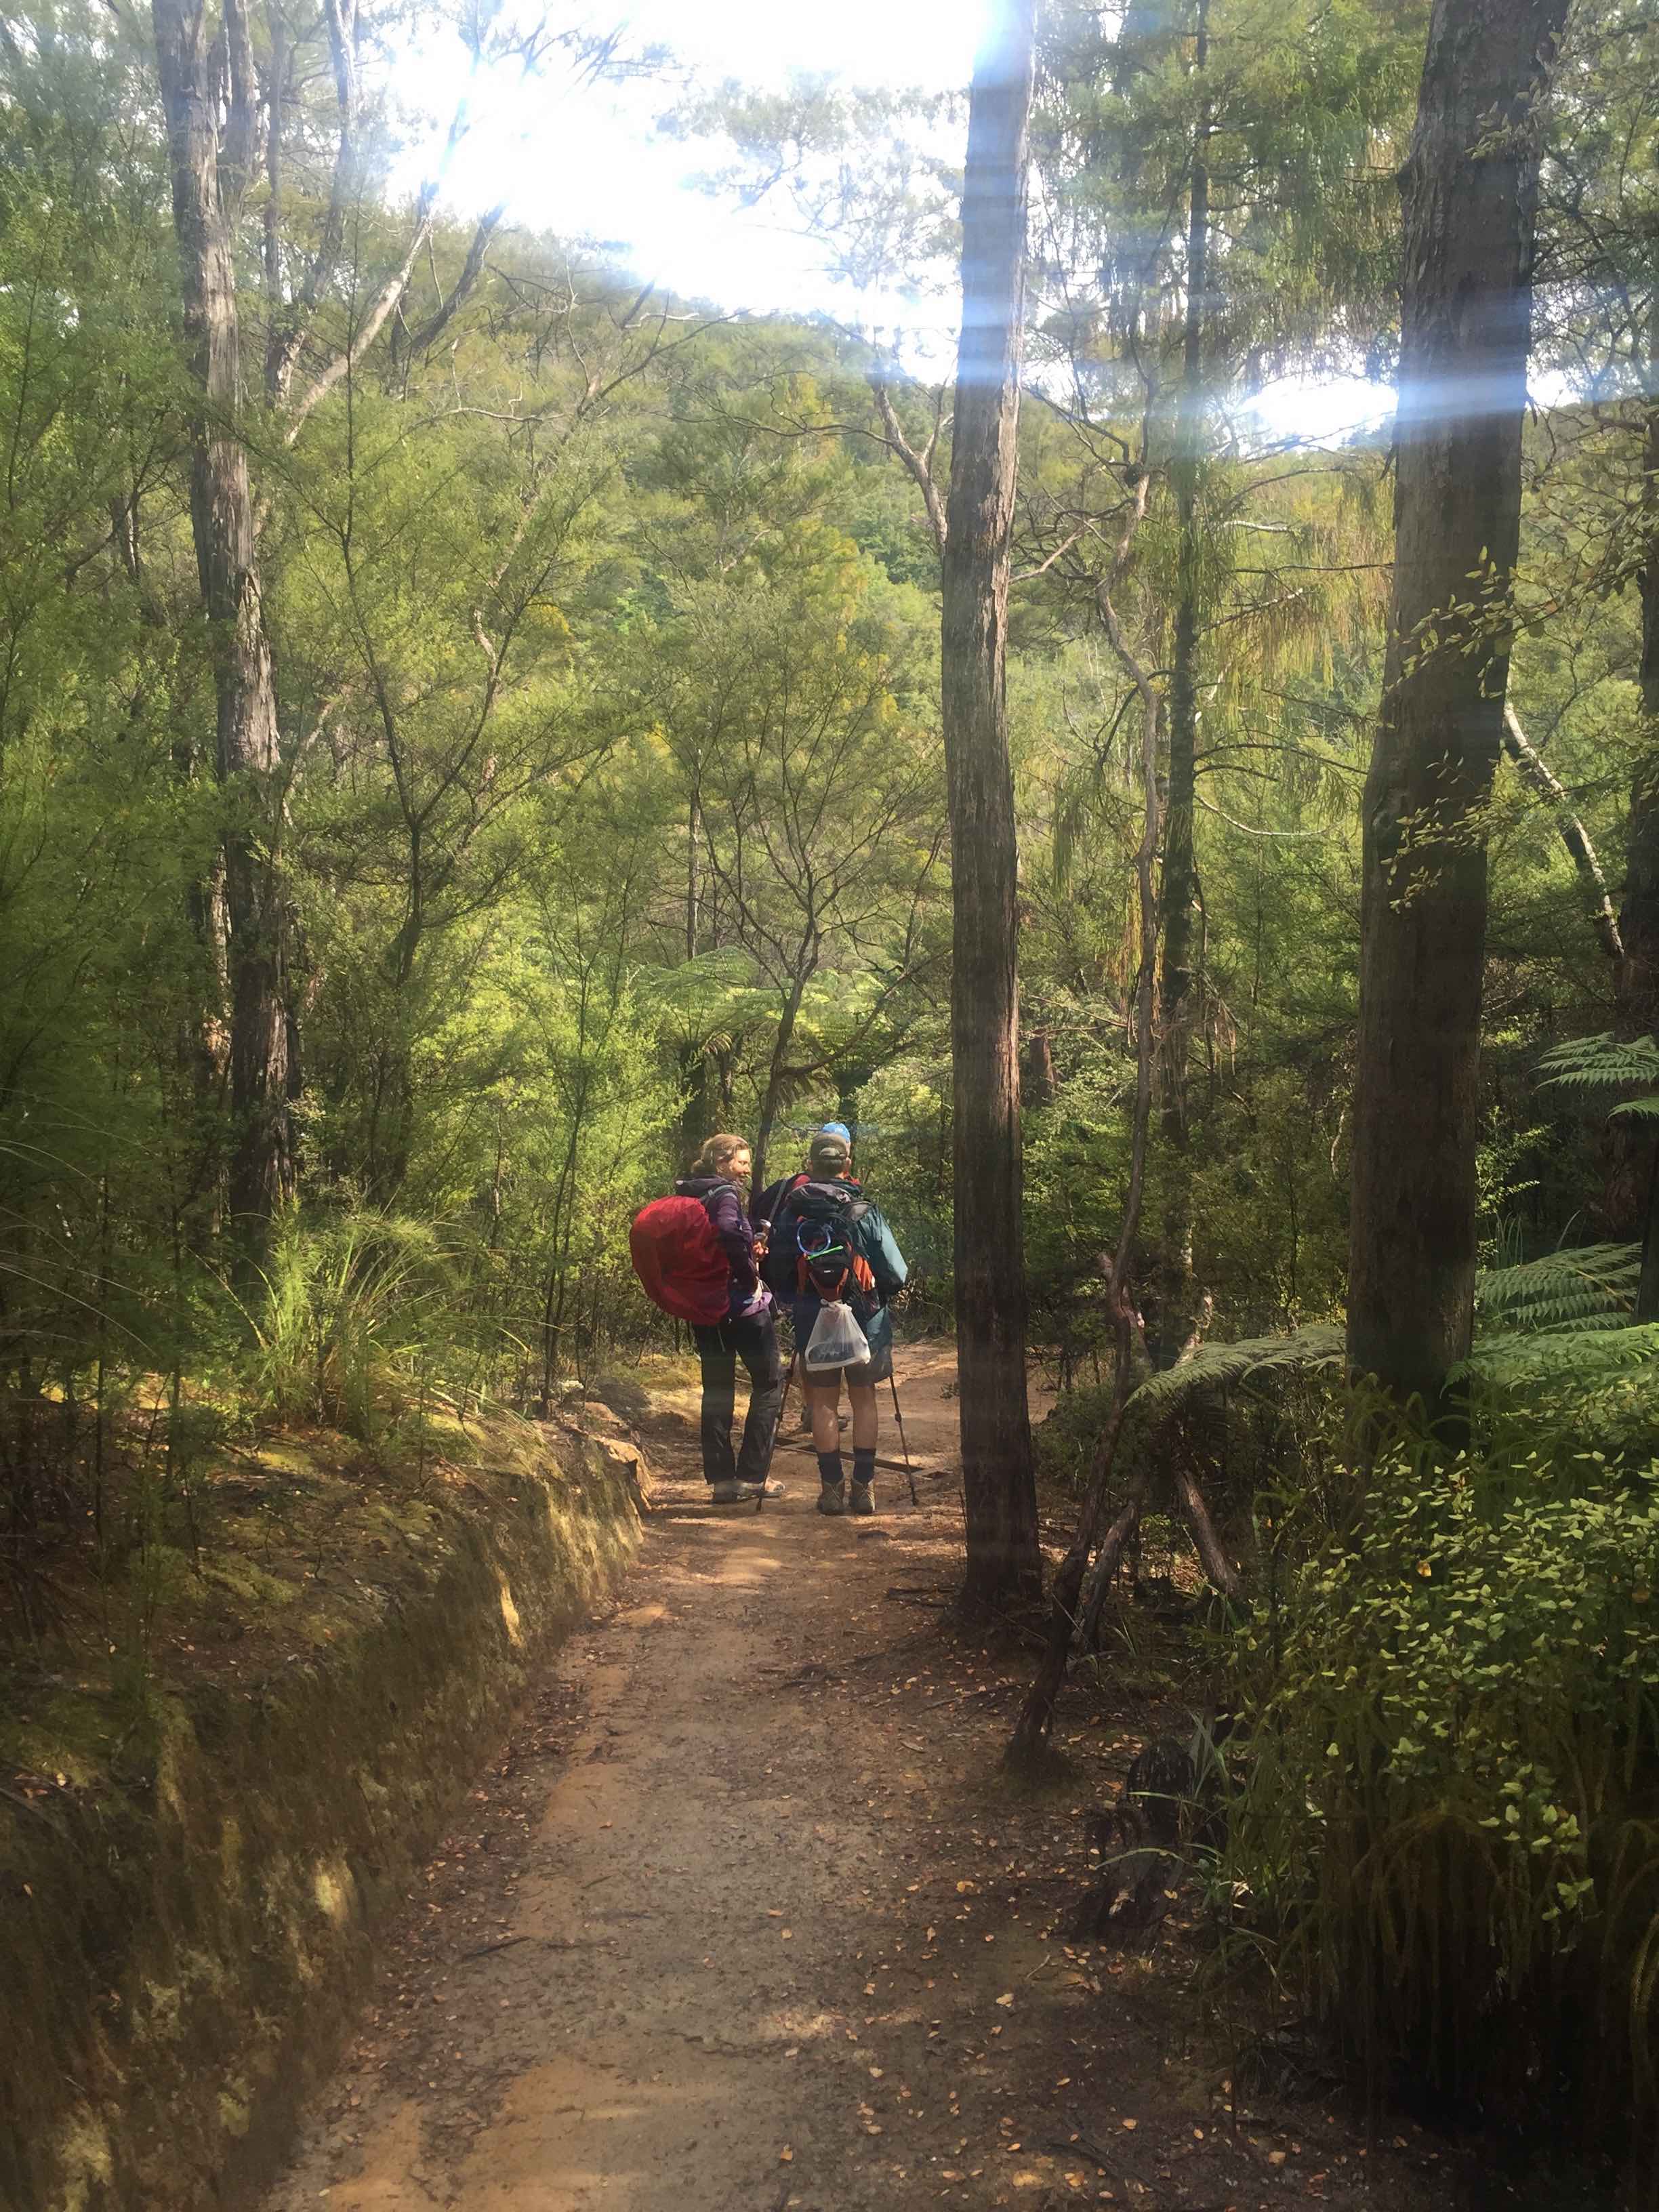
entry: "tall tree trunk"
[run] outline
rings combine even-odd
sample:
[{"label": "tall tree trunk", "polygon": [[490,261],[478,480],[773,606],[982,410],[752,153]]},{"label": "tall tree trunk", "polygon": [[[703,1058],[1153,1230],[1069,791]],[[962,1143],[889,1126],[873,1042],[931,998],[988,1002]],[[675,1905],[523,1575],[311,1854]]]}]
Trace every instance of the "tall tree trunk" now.
[{"label": "tall tree trunk", "polygon": [[[702,1042],[688,1042],[678,1047],[677,1056],[683,1099],[679,1126],[681,1152],[688,1164],[713,1131],[709,1111],[708,1057]],[[696,958],[700,947],[701,891],[699,862],[699,842],[702,832],[699,784],[694,781],[687,811],[687,855],[684,904],[684,955],[688,963]]]},{"label": "tall tree trunk", "polygon": [[[1200,109],[1192,159],[1185,260],[1186,295],[1182,372],[1170,471],[1179,530],[1177,600],[1170,691],[1167,802],[1161,884],[1162,933],[1158,1000],[1161,1031],[1162,1134],[1171,1155],[1158,1289],[1154,1357],[1159,1366],[1173,1364],[1190,1333],[1197,1301],[1194,1286],[1192,1176],[1188,1158],[1188,1083],[1191,1036],[1194,919],[1198,887],[1194,849],[1195,780],[1197,762],[1200,598],[1203,545],[1198,498],[1206,410],[1203,349],[1209,243],[1208,112]],[[1208,0],[1197,0],[1194,67],[1200,78],[1207,64]]]},{"label": "tall tree trunk", "polygon": [[1476,1246],[1477,1086],[1487,893],[1484,811],[1499,752],[1510,640],[1539,161],[1537,113],[1569,0],[1435,0],[1412,147],[1403,173],[1403,285],[1394,574],[1383,696],[1364,793],[1360,998],[1348,1309],[1348,1356],[1354,1370],[1377,1375],[1395,1395],[1442,1404],[1449,1370],[1469,1348]]},{"label": "tall tree trunk", "polygon": [[[1615,1032],[1624,1040],[1659,1033],[1659,301],[1650,313],[1647,368],[1649,398],[1644,409],[1640,501],[1644,556],[1637,578],[1642,635],[1638,677],[1644,724],[1644,742],[1632,782],[1626,832],[1626,873],[1620,925],[1624,953],[1615,1011]],[[1607,1139],[1607,1164],[1602,1208],[1606,1233],[1616,1237],[1643,1237],[1645,1249],[1654,1243],[1650,1227],[1656,1174],[1654,1141],[1639,1125],[1620,1121],[1610,1124]],[[1638,1298],[1642,1318],[1653,1318],[1650,1306]]]},{"label": "tall tree trunk", "polygon": [[942,708],[952,843],[955,1282],[968,1554],[966,1598],[975,1604],[1036,1591],[1041,1580],[1025,1365],[1027,1311],[1023,1243],[1017,972],[1017,842],[1006,720],[1005,649],[1017,464],[1016,441],[1022,354],[1029,121],[1032,91],[1034,0],[1000,0],[976,63],[971,96],[963,210],[963,308],[943,575]]},{"label": "tall tree trunk", "polygon": [[222,53],[228,91],[221,148],[217,40],[202,0],[151,0],[160,80],[167,125],[185,330],[201,401],[194,426],[190,504],[202,599],[211,628],[217,716],[216,771],[228,803],[224,865],[231,1001],[231,1095],[237,1130],[228,1189],[232,1214],[256,1236],[294,1187],[289,1082],[294,1014],[286,1000],[284,906],[276,855],[279,848],[278,740],[272,664],[262,614],[254,520],[245,452],[235,428],[240,404],[240,338],[229,205],[244,184],[254,141],[254,89],[246,28],[239,0],[226,0]]},{"label": "tall tree trunk", "polygon": [[1659,374],[1659,303],[1651,309],[1647,364],[1650,395],[1644,411],[1641,496],[1644,557],[1637,576],[1641,621],[1640,690],[1648,739],[1632,789],[1627,837],[1627,871],[1620,927],[1626,959],[1619,1010],[1619,1033],[1627,1038],[1659,1030],[1659,396],[1653,381]]}]

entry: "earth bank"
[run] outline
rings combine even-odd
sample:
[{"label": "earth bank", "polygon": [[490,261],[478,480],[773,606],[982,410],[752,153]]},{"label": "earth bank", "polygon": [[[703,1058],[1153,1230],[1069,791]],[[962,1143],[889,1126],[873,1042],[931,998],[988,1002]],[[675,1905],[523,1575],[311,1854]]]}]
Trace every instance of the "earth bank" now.
[{"label": "earth bank", "polygon": [[539,1425],[500,1418],[438,1425],[417,1468],[367,1468],[337,1436],[287,1436],[217,1470],[201,1485],[212,1536],[192,1557],[158,1541],[144,1547],[99,1619],[77,1597],[64,1634],[24,1647],[10,1671],[0,1755],[0,2197],[9,2212],[185,2212],[202,2204],[245,2204],[288,2140],[296,2106],[330,2068],[371,1977],[377,1929],[561,1633],[603,1596],[636,1547],[648,1474],[623,1425],[594,1405]]}]

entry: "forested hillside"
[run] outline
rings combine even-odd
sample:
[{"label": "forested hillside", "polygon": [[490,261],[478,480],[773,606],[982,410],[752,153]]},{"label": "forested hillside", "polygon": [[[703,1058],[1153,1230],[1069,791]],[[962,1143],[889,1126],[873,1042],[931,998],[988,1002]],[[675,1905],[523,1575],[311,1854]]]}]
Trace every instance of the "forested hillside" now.
[{"label": "forested hillside", "polygon": [[[395,1443],[436,1404],[546,1412],[568,1382],[672,1343],[629,1272],[628,1224],[717,1129],[751,1140],[757,1188],[834,1115],[912,1264],[906,1330],[959,1333],[972,1589],[1024,1607],[1048,1577],[1051,1662],[1098,1645],[1115,1561],[1142,1522],[1218,1592],[1212,1675],[1250,1756],[1211,1869],[1281,1974],[1381,2080],[1400,2054],[1521,2097],[1592,2048],[1610,2054],[1595,2130],[1652,2110],[1659,1932],[1659,25],[1634,0],[1208,0],[1043,8],[1008,129],[1030,204],[1000,386],[1007,602],[975,702],[955,694],[993,498],[972,506],[965,409],[992,370],[947,371],[867,302],[986,276],[960,233],[966,117],[816,84],[662,99],[715,145],[709,189],[778,204],[847,277],[834,315],[743,317],[639,281],[596,246],[452,209],[443,169],[403,197],[402,15],[349,0],[155,0],[151,11],[67,0],[0,16],[0,1600],[19,1643],[62,1630],[87,1576],[114,1587],[149,1546],[198,1542],[198,1493],[226,1441],[283,1420]],[[475,16],[474,60],[594,86],[623,62],[602,31]],[[1026,1351],[1063,1393],[1024,1457]],[[1079,1538],[1039,1555],[1032,1465]],[[1004,641],[1012,838],[994,837]],[[1357,428],[1298,419],[1346,379]],[[1049,1734],[1054,1678],[1021,1724],[1027,1755]]]}]

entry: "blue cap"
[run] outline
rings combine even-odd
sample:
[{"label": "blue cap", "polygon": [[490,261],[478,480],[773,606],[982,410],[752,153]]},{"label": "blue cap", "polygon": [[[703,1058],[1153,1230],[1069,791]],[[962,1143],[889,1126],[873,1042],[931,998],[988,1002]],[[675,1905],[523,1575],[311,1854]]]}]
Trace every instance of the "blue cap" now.
[{"label": "blue cap", "polygon": [[852,1141],[852,1133],[848,1127],[842,1122],[831,1121],[821,1126],[815,1134],[839,1138],[850,1147]]}]

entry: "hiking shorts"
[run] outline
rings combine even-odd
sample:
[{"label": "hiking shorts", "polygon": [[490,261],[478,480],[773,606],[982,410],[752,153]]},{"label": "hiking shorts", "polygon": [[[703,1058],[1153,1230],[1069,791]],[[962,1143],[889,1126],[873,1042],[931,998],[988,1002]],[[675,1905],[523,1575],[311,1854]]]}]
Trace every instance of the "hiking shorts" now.
[{"label": "hiking shorts", "polygon": [[[871,1359],[867,1364],[849,1369],[820,1370],[809,1374],[805,1366],[805,1351],[821,1310],[821,1302],[812,1296],[793,1301],[793,1340],[800,1357],[800,1372],[805,1388],[828,1389],[845,1382],[849,1389],[869,1388],[885,1381],[893,1374],[890,1328],[883,1328],[871,1338]],[[854,1310],[861,1326],[869,1336],[871,1316],[855,1304]]]}]

